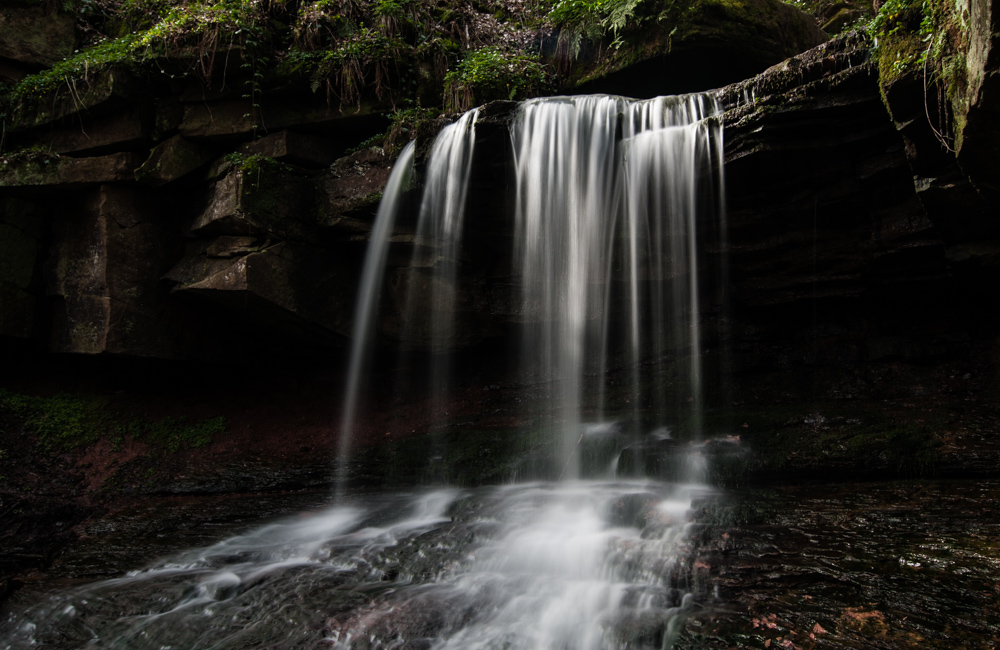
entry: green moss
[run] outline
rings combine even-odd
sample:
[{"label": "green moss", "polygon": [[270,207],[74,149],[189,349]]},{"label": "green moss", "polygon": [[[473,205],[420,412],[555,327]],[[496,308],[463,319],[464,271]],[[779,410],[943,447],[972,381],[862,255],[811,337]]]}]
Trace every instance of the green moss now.
[{"label": "green moss", "polygon": [[914,68],[918,64],[923,62],[922,40],[914,34],[904,32],[892,36],[884,37],[876,49],[875,54],[879,70],[880,81],[884,85],[890,84],[898,78]]},{"label": "green moss", "polygon": [[20,395],[0,389],[0,410],[4,410],[22,418],[26,429],[37,436],[39,447],[48,452],[70,451],[78,447],[87,446],[97,441],[107,429],[110,423],[108,414],[105,409],[106,403],[103,399],[63,394],[48,398]]},{"label": "green moss", "polygon": [[173,454],[182,449],[192,449],[208,445],[214,436],[227,430],[225,420],[222,416],[191,422],[185,417],[175,418],[152,419],[144,417],[129,417],[110,408],[110,400],[103,396],[64,394],[48,397],[24,395],[0,389],[0,412],[12,415],[19,420],[27,433],[37,437],[39,448],[48,453],[67,452],[92,445],[102,439],[107,439],[116,451],[127,437],[144,442]]},{"label": "green moss", "polygon": [[225,432],[226,426],[224,417],[220,416],[191,423],[185,418],[166,418],[162,420],[151,422],[146,425],[146,436],[148,441],[163,446],[169,453],[174,453],[183,448],[193,449],[202,447],[210,443],[214,435]]}]

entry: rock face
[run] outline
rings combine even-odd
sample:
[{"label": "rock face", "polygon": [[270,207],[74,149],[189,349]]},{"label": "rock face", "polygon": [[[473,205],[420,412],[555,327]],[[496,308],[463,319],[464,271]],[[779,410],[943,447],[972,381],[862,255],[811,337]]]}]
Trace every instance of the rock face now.
[{"label": "rock face", "polygon": [[104,185],[81,196],[81,201],[56,217],[53,223],[51,253],[47,266],[47,295],[52,297],[52,322],[51,347],[52,351],[91,354],[101,353],[172,358],[182,355],[183,330],[172,316],[176,309],[165,301],[167,291],[158,283],[174,245],[160,213],[151,197],[140,190]]},{"label": "rock face", "polygon": [[0,8],[0,70],[0,80],[15,81],[23,77],[26,72],[34,71],[44,66],[49,66],[71,55],[75,45],[75,20],[70,16],[46,11],[40,7],[5,6]]},{"label": "rock face", "polygon": [[654,20],[638,39],[602,49],[583,58],[571,72],[580,80],[579,92],[602,92],[633,97],[644,97],[700,91],[741,80],[767,67],[818,45],[828,38],[811,17],[789,4],[764,0],[712,0],[695,4],[693,9],[680,15]]},{"label": "rock face", "polygon": [[[0,166],[0,187],[21,198],[7,200],[3,224],[17,253],[3,270],[6,336],[48,338],[56,351],[196,358],[215,344],[165,332],[161,311],[193,314],[211,303],[239,321],[254,322],[281,344],[341,346],[348,331],[358,273],[374,214],[393,163],[380,148],[371,146],[329,162],[381,120],[375,114],[344,114],[294,96],[271,99],[268,128],[289,127],[244,143],[256,127],[226,90],[210,93],[184,89],[151,106],[136,99],[134,79],[117,72],[94,82],[75,107],[54,105],[24,137],[65,155],[33,153]],[[922,103],[897,99],[905,83],[886,93],[896,122],[886,113],[866,41],[851,35],[793,57],[754,78],[723,88],[729,207],[732,323],[708,328],[734,337],[740,366],[787,364],[829,354],[843,361],[896,354],[910,323],[920,322],[918,301],[929,295],[956,295],[951,285],[963,269],[995,268],[998,249],[980,236],[990,231],[989,203],[964,169],[962,156],[939,163],[913,154],[927,147],[912,115]],[[516,104],[500,102],[484,108],[478,123],[470,224],[458,290],[460,318],[471,326],[465,347],[497,337],[521,318],[510,305],[508,186],[509,121]],[[426,285],[409,216],[394,233],[380,333],[389,340],[430,328],[401,325],[405,287]],[[795,47],[823,38],[786,9],[752,4],[719,5],[715,10],[743,30],[740,16],[767,11],[774,29],[754,36],[774,45],[754,45],[763,60],[777,55],[784,34]],[[966,128],[988,129],[975,111],[989,111],[993,75],[987,68]],[[690,32],[672,37],[677,54],[694,38],[711,41],[712,30],[696,18]],[[83,135],[53,119],[85,107],[91,130]],[[151,323],[148,349],[134,333],[140,320]],[[826,348],[814,346],[820,321],[829,329]],[[45,257],[49,297],[39,291]],[[988,67],[992,40],[978,46]],[[628,68],[641,77],[651,58]],[[605,77],[600,90],[616,89],[615,77]],[[956,205],[972,206],[960,219],[952,216]],[[28,192],[32,188],[61,190],[59,196]]]}]

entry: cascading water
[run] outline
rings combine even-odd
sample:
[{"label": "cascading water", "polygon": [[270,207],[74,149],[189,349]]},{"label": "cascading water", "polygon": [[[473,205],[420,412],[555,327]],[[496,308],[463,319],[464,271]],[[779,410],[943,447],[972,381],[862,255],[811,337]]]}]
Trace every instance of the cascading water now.
[{"label": "cascading water", "polygon": [[[701,388],[698,221],[721,216],[717,176],[721,174],[721,127],[710,117],[719,111],[708,94],[639,101],[603,96],[531,100],[522,106],[513,129],[517,190],[514,265],[521,275],[521,306],[528,319],[522,347],[522,366],[544,380],[556,382],[553,411],[561,440],[562,476],[573,479],[579,472],[578,450],[586,411],[599,420],[604,418],[612,324],[624,331],[631,379],[627,398],[633,427],[639,428],[644,401],[653,403],[659,412],[643,424],[662,428],[667,422],[666,391],[644,396],[641,363],[652,358],[663,375],[662,358],[671,350],[687,355],[690,410],[695,419],[702,404]],[[600,398],[588,408],[584,399],[586,377],[592,377]],[[612,311],[627,314],[621,323],[611,323]],[[709,233],[718,235],[722,228],[710,223]],[[674,322],[672,341],[663,333]]]},{"label": "cascading water", "polygon": [[[552,394],[548,416],[533,426],[558,432],[560,457],[545,475],[562,481],[390,495],[349,491],[345,469],[391,239],[413,167],[414,149],[408,145],[394,169],[374,226],[360,289],[343,424],[337,499],[334,506],[162,561],[127,576],[58,593],[9,617],[0,629],[0,647],[17,648],[49,644],[61,647],[186,648],[291,647],[582,650],[669,647],[697,590],[691,504],[712,492],[703,485],[610,477],[585,480],[579,451],[585,432],[608,429],[612,419],[627,421],[633,441],[679,419],[697,422],[702,403],[700,247],[721,231],[721,130],[709,95],[639,101],[604,96],[534,100],[523,104],[512,126],[516,192],[513,272],[524,326],[518,377],[530,385],[546,385]],[[408,310],[432,308],[427,332],[406,332],[437,352],[453,348],[457,282],[463,232],[475,215],[464,215],[475,141],[475,111],[441,133],[428,162],[411,267],[430,268],[422,283],[410,280]],[[449,361],[439,354],[428,381],[433,396],[448,390]],[[684,396],[670,404],[663,375],[677,376]],[[688,477],[699,475],[703,459],[694,451]]]}]

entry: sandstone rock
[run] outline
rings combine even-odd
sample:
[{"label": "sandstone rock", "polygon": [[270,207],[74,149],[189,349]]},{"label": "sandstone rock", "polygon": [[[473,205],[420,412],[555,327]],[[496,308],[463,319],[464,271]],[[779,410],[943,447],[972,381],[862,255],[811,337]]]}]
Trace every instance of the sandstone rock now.
[{"label": "sandstone rock", "polygon": [[53,223],[53,239],[48,269],[48,292],[53,298],[52,351],[91,354],[106,353],[136,356],[175,357],[181,352],[184,332],[174,321],[174,314],[165,299],[168,294],[158,281],[173,248],[171,234],[160,225],[155,202],[140,190],[105,185],[87,194],[78,211],[60,214]]},{"label": "sandstone rock", "polygon": [[252,237],[219,237],[210,244],[206,249],[206,254],[211,257],[228,258],[251,252],[255,252],[260,249],[255,245],[256,239]]},{"label": "sandstone rock", "polygon": [[[291,128],[316,130],[326,132],[340,140],[340,146],[346,148],[380,132],[385,126],[384,114],[392,107],[373,102],[364,103],[357,110],[341,109],[329,105],[321,98],[311,95],[266,95],[259,100],[259,108],[255,108],[247,99],[184,104],[184,118],[178,128],[182,135],[193,138],[231,139],[235,136],[246,140],[253,135]],[[259,112],[259,120],[255,117]]]},{"label": "sandstone rock", "polygon": [[[868,64],[824,71],[821,63],[832,53],[825,49],[802,56],[797,65],[783,64],[746,83],[756,100],[726,112],[726,173],[730,198],[730,264],[739,300],[746,305],[823,300],[852,300],[889,290],[900,292],[904,269],[923,281],[946,278],[942,243],[916,199],[904,150],[880,101],[874,65]],[[723,90],[726,97],[737,97],[742,91],[740,85]],[[794,84],[784,95],[768,95],[768,88],[782,88]],[[792,79],[800,76],[805,83],[796,87]]]},{"label": "sandstone rock", "polygon": [[55,128],[38,136],[34,141],[35,145],[55,153],[80,155],[104,151],[118,151],[135,148],[146,143],[148,139],[148,130],[146,122],[137,110],[84,118],[81,123]]},{"label": "sandstone rock", "polygon": [[75,46],[75,20],[71,15],[46,11],[40,7],[0,6],[0,59],[8,59],[38,67],[49,66],[71,55]]},{"label": "sandstone rock", "polygon": [[[82,114],[95,115],[131,105],[130,99],[138,88],[130,74],[120,69],[111,69],[90,76],[86,81],[74,84],[70,93],[68,87],[50,94],[24,106],[15,114],[13,122],[16,129],[27,129],[54,123],[66,117]],[[143,87],[142,91],[148,92],[148,87]]]},{"label": "sandstone rock", "polygon": [[601,49],[596,56],[583,54],[579,63],[574,64],[572,74],[578,86],[578,92],[604,92],[634,97],[646,97],[706,90],[747,78],[787,58],[807,50],[827,40],[827,36],[817,27],[814,19],[791,5],[774,0],[712,0],[697,4],[693,14],[648,23],[642,32],[618,46]]},{"label": "sandstone rock", "polygon": [[966,64],[967,85],[964,95],[965,101],[956,112],[958,162],[977,188],[984,192],[987,200],[994,204],[1000,200],[1000,158],[997,154],[1000,149],[1000,4],[995,0],[967,0],[969,13],[969,42]]},{"label": "sandstone rock", "polygon": [[84,158],[50,157],[44,154],[34,155],[29,158],[0,164],[0,187],[40,187],[68,189],[94,184],[117,182],[135,182],[134,172],[138,165],[137,155],[129,152],[122,152],[98,157]]},{"label": "sandstone rock", "polygon": [[370,232],[379,201],[390,174],[393,161],[388,159],[379,148],[371,147],[337,160],[318,183],[319,199],[319,223],[338,232],[359,234]]},{"label": "sandstone rock", "polygon": [[253,168],[234,167],[215,183],[209,195],[206,208],[195,220],[191,230],[200,235],[257,236],[270,233],[282,239],[308,240],[314,236],[316,225],[313,204],[313,186],[308,180],[273,164],[263,162]]},{"label": "sandstone rock", "polygon": [[184,110],[182,103],[173,96],[158,99],[153,119],[153,123],[150,137],[155,141],[160,141],[175,133],[183,119]]},{"label": "sandstone rock", "polygon": [[201,167],[210,161],[213,156],[207,149],[178,135],[157,145],[150,153],[149,157],[135,172],[135,178],[141,183],[155,187],[161,186],[176,180]]},{"label": "sandstone rock", "polygon": [[322,167],[330,164],[335,158],[335,149],[321,136],[309,136],[290,131],[282,131],[243,145],[239,150],[244,153],[261,155],[286,163],[303,167]]},{"label": "sandstone rock", "polygon": [[271,331],[294,337],[308,336],[309,340],[324,347],[329,347],[343,340],[338,337],[349,335],[352,322],[356,275],[346,260],[320,248],[292,242],[282,242],[258,251],[234,258],[211,257],[209,249],[217,251],[218,246],[210,246],[200,252],[197,248],[190,249],[185,257],[166,277],[184,281],[173,290],[176,294],[196,296],[212,301],[238,313],[241,318],[250,318]]}]

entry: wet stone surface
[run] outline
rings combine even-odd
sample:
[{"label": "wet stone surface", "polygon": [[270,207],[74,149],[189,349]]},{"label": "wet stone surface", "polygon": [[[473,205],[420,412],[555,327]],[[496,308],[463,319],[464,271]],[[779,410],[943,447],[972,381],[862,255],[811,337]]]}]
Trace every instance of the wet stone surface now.
[{"label": "wet stone surface", "polygon": [[716,528],[718,536],[705,542],[712,551],[705,563],[718,592],[719,609],[710,607],[689,620],[678,647],[691,648],[995,648],[1000,644],[1000,516],[995,507],[1000,481],[905,482],[785,487],[741,491],[716,517],[733,523]]},{"label": "wet stone surface", "polygon": [[995,511],[1000,481],[952,480],[758,487],[725,492],[653,482],[534,484],[455,490],[357,493],[335,508],[328,493],[159,498],[92,520],[77,529],[83,537],[44,573],[40,572],[0,610],[0,648],[168,647],[383,648],[997,648],[1000,633],[1000,514]]}]

